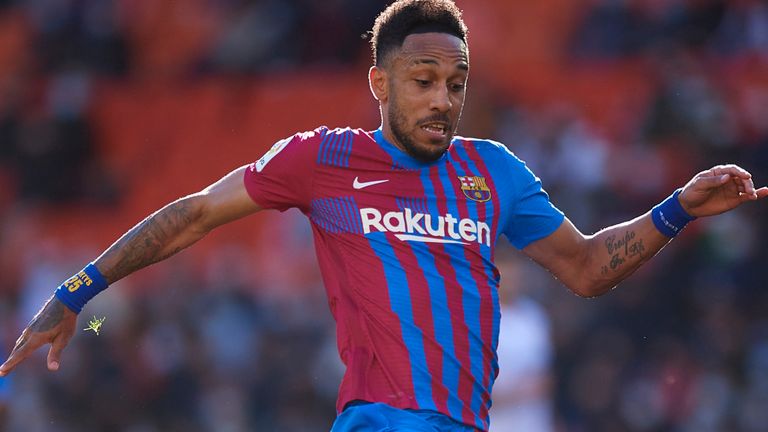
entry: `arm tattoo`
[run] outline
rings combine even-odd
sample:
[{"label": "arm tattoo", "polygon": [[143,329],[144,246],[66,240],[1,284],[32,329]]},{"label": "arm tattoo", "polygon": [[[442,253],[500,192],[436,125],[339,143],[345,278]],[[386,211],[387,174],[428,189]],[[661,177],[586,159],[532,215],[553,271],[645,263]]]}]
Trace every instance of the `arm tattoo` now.
[{"label": "arm tattoo", "polygon": [[610,258],[609,264],[602,267],[601,272],[605,276],[608,272],[608,268],[614,271],[619,271],[623,264],[629,260],[638,257],[642,261],[646,259],[646,249],[642,238],[636,238],[636,231],[627,231],[621,238],[615,235],[611,235],[606,238],[605,243],[606,250]]},{"label": "arm tattoo", "polygon": [[103,269],[104,275],[110,284],[137,270],[167,258],[180,251],[184,247],[178,246],[169,251],[165,250],[187,228],[197,219],[191,204],[183,199],[172,203],[148,217],[125,234],[102,255],[98,261],[107,262],[106,268]]}]

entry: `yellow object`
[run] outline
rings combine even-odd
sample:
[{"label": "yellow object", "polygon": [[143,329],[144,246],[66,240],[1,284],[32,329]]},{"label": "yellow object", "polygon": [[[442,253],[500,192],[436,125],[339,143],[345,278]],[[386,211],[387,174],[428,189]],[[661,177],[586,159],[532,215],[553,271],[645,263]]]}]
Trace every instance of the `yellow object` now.
[{"label": "yellow object", "polygon": [[93,320],[89,321],[89,326],[83,330],[87,331],[91,330],[93,331],[98,335],[102,325],[106,318],[106,317],[100,318],[102,319],[97,319],[94,314]]}]

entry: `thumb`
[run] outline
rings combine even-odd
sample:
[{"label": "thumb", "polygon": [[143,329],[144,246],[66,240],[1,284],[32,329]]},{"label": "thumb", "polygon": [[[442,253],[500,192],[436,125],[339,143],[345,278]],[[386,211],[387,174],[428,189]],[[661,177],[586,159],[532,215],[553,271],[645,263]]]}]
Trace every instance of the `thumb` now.
[{"label": "thumb", "polygon": [[728,182],[731,178],[731,174],[724,174],[720,175],[703,177],[699,178],[698,185],[705,189],[713,189],[723,185]]},{"label": "thumb", "polygon": [[47,366],[50,371],[58,371],[60,364],[61,355],[70,338],[63,334],[60,334],[52,341],[47,358]]}]

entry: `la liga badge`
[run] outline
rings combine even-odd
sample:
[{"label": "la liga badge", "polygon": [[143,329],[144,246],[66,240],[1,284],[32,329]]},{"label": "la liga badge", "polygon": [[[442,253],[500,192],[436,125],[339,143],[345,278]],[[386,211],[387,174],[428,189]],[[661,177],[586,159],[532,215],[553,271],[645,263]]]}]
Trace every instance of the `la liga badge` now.
[{"label": "la liga badge", "polygon": [[460,182],[462,191],[468,199],[479,202],[485,202],[491,199],[491,191],[486,182],[485,178],[480,176],[459,176],[458,178]]}]

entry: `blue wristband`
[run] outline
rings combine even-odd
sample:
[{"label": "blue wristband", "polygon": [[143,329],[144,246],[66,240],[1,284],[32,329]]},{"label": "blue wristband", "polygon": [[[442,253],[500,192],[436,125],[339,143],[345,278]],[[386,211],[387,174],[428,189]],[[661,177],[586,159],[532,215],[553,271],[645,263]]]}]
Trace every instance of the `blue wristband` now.
[{"label": "blue wristband", "polygon": [[72,311],[79,314],[86,303],[102,291],[108,287],[107,281],[93,263],[89,263],[84,269],[68,279],[57,288],[55,292],[56,297]]},{"label": "blue wristband", "polygon": [[680,203],[678,197],[682,190],[678,188],[672,195],[653,208],[651,213],[654,224],[661,233],[668,237],[673,238],[690,222],[697,218],[689,215],[684,209]]}]

